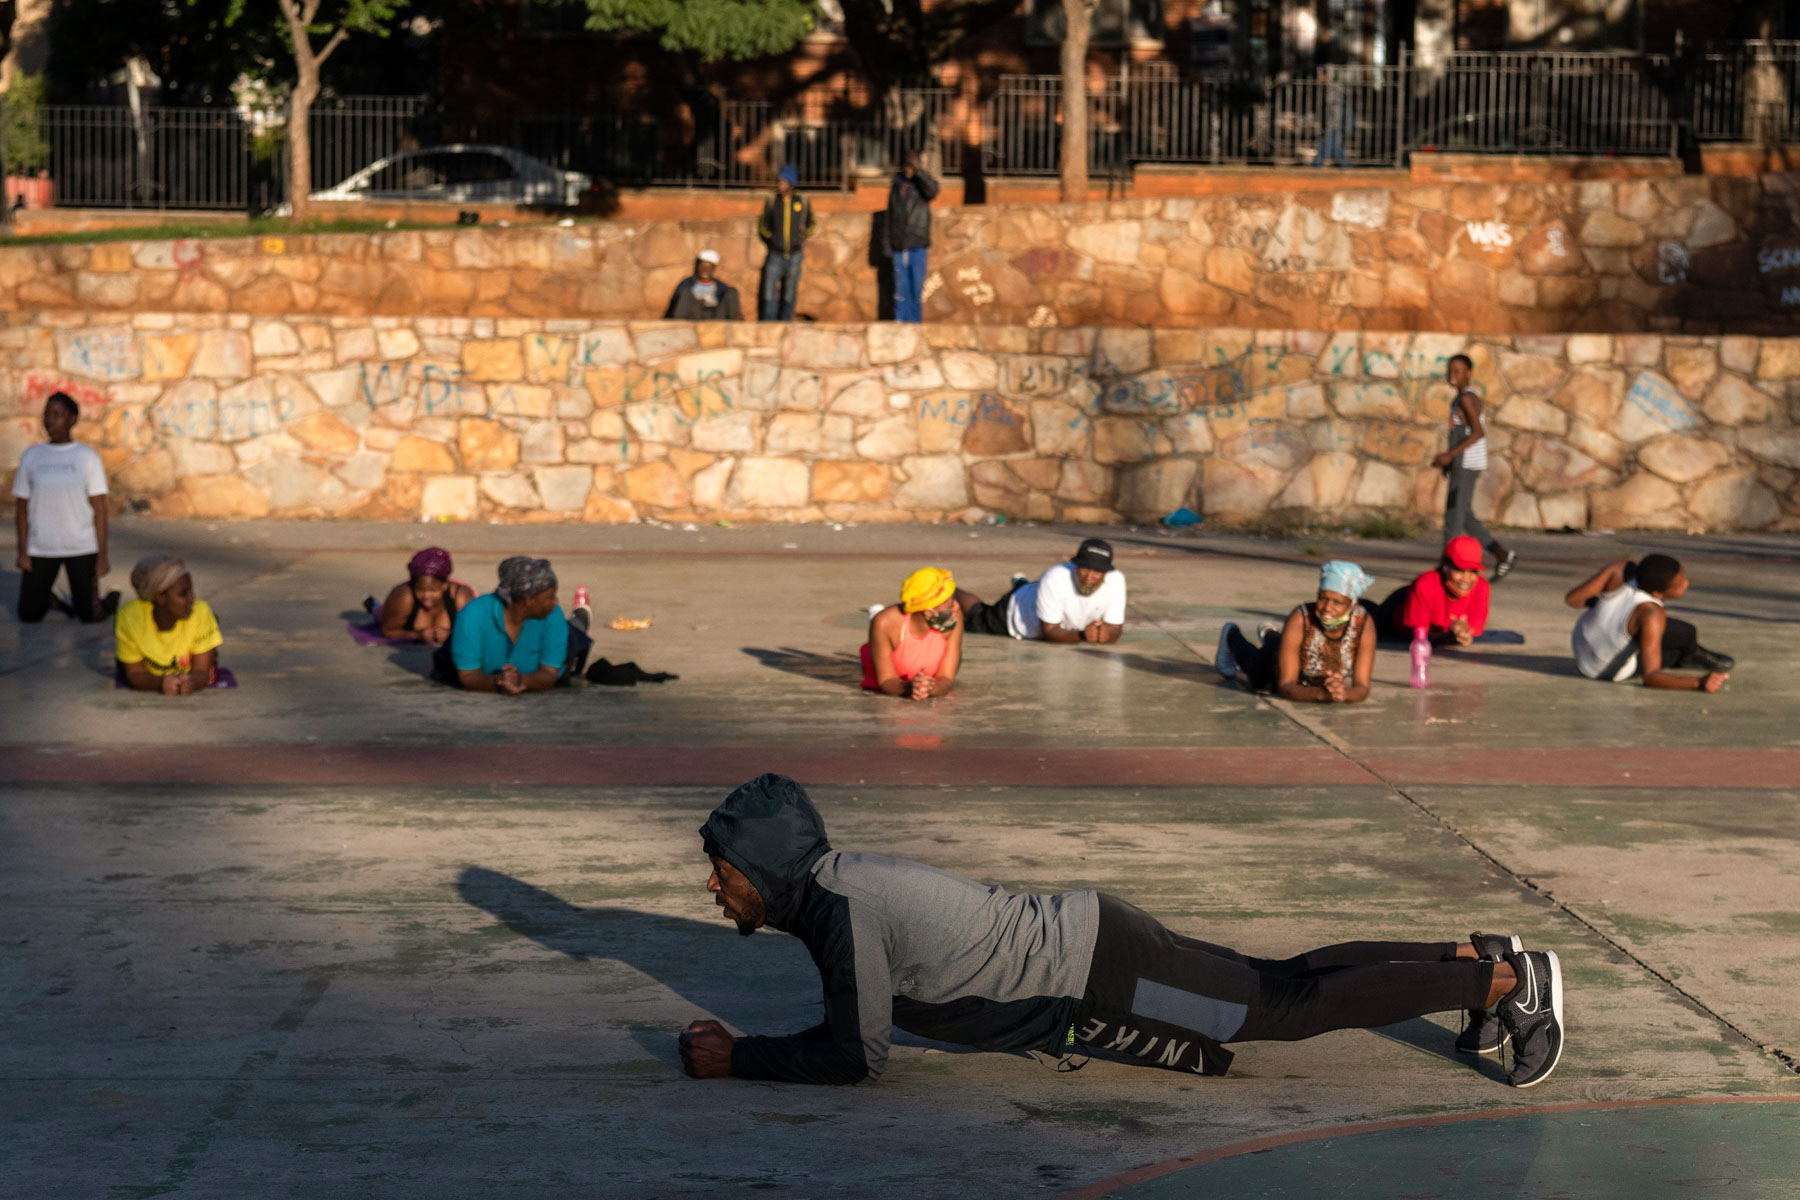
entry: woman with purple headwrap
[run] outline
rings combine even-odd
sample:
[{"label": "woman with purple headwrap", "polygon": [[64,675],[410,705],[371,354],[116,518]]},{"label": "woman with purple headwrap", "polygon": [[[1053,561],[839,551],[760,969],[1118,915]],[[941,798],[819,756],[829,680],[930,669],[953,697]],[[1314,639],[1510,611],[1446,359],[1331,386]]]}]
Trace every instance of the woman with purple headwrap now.
[{"label": "woman with purple headwrap", "polygon": [[1270,691],[1287,700],[1348,703],[1365,700],[1369,691],[1377,639],[1367,611],[1356,602],[1374,581],[1357,564],[1335,559],[1322,565],[1316,600],[1295,607],[1278,632],[1274,625],[1263,626],[1260,645],[1252,644],[1232,621],[1224,625],[1215,658],[1215,668],[1225,677],[1242,679],[1253,691]]},{"label": "woman with purple headwrap", "polygon": [[457,611],[474,598],[475,593],[468,585],[452,580],[452,560],[448,550],[429,546],[415,554],[408,564],[409,579],[392,590],[380,610],[381,634],[388,639],[413,639],[433,645],[442,644],[450,637]]}]

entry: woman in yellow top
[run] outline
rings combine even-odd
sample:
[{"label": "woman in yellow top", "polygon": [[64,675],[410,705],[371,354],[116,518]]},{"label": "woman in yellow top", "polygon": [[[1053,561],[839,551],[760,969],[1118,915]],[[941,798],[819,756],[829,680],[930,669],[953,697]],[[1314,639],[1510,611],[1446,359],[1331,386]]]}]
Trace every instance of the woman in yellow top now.
[{"label": "woman in yellow top", "polygon": [[217,672],[217,651],[223,639],[216,619],[208,604],[195,598],[191,576],[182,558],[157,553],[140,560],[129,577],[139,599],[119,608],[116,620],[116,657],[126,682],[133,689],[180,697],[212,686]]}]

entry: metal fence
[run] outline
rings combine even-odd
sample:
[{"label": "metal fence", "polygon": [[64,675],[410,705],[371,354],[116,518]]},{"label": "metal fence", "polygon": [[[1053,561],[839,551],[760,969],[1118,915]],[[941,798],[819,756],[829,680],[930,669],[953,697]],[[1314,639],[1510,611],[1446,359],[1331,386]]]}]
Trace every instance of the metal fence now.
[{"label": "metal fence", "polygon": [[1404,148],[1523,154],[1572,154],[1673,155],[1676,151],[1679,78],[1667,56],[1643,55],[1465,52],[1456,54],[1441,72],[1414,71],[1417,81],[1405,120]]},{"label": "metal fence", "polygon": [[1773,42],[1759,41],[1709,47],[1691,83],[1694,136],[1703,141],[1765,141],[1775,138],[1800,141],[1800,41]]},{"label": "metal fence", "polygon": [[[284,134],[286,112],[235,109],[56,105],[38,108],[33,122],[37,161],[13,165],[47,173],[56,206],[166,210],[242,210],[271,207],[285,198],[288,164]],[[312,189],[327,187],[397,149],[433,140],[428,104],[421,97],[343,97],[318,100],[309,114],[312,154]]]},{"label": "metal fence", "polygon": [[666,122],[650,116],[620,113],[523,117],[514,124],[514,147],[554,166],[621,183],[665,183],[725,187],[771,185],[781,165],[794,165],[804,188],[849,188],[860,170],[886,168],[911,149],[948,174],[961,171],[961,131],[952,121],[953,92],[940,88],[893,89],[879,106],[854,106],[848,97],[811,95],[790,103],[712,97],[690,106],[691,122]]},{"label": "metal fence", "polygon": [[[1800,41],[1719,45],[1674,61],[1656,55],[1458,52],[1440,66],[1338,66],[1305,80],[1184,79],[1135,68],[1087,95],[1089,172],[1106,177],[1150,163],[1397,166],[1416,150],[1578,155],[1678,153],[1684,125],[1701,141],[1800,140]],[[546,163],[618,183],[750,188],[770,184],[780,166],[792,163],[806,188],[849,188],[859,172],[886,168],[911,149],[944,174],[962,173],[964,142],[979,146],[986,175],[1054,176],[1060,156],[1060,77],[1002,75],[975,121],[960,119],[950,89],[904,85],[877,99],[851,85],[779,103],[696,93],[685,98],[677,115],[645,102],[622,103],[616,111],[520,118],[510,132],[511,146]],[[271,208],[286,195],[285,113],[220,109],[53,106],[35,110],[29,167],[46,172],[57,205],[159,209]],[[322,98],[311,111],[312,188],[329,187],[390,153],[438,141],[437,113],[420,97]]]},{"label": "metal fence", "polygon": [[[1341,66],[1322,69],[1316,79],[1272,81],[1123,77],[1089,94],[1089,170],[1107,174],[1138,163],[1241,163],[1394,166],[1418,149],[1521,154],[1672,154],[1676,151],[1677,77],[1665,58],[1584,54],[1458,54],[1443,68]],[[994,175],[1049,175],[1058,172],[1061,80],[1054,76],[1003,76],[986,109],[983,168]]]},{"label": "metal fence", "polygon": [[[1133,77],[1109,80],[1103,90],[1089,92],[1089,170],[1108,175],[1140,163],[1300,163],[1317,159],[1345,165],[1392,165],[1398,156],[1399,116],[1404,106],[1403,71],[1378,67],[1340,67],[1315,80],[1275,83]],[[992,175],[1051,175],[1059,171],[1061,81],[1057,76],[1003,76],[987,108],[983,168]]]},{"label": "metal fence", "polygon": [[52,181],[58,206],[170,209],[244,209],[249,203],[251,167],[248,123],[232,110],[147,108],[138,110],[100,106],[51,106],[39,111],[39,132],[45,147],[44,166]]}]

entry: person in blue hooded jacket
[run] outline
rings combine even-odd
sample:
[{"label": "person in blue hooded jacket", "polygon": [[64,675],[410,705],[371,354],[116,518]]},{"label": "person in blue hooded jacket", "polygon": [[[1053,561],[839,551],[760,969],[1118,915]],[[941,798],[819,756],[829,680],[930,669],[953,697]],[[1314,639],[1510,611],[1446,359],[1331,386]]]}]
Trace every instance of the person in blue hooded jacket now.
[{"label": "person in blue hooded jacket", "polygon": [[1233,1057],[1224,1044],[1256,1040],[1299,1040],[1335,1029],[1383,1026],[1434,1012],[1465,1008],[1475,1015],[1457,1048],[1476,1053],[1497,1052],[1509,1038],[1515,1055],[1509,1082],[1527,1088],[1549,1076],[1562,1052],[1562,983],[1556,954],[1524,950],[1516,937],[1475,933],[1468,943],[1345,943],[1282,960],[1261,959],[1175,934],[1124,901],[1091,891],[1044,895],[1010,893],[914,862],[830,848],[819,814],[802,788],[788,777],[767,773],[737,788],[699,830],[713,867],[706,888],[745,937],[766,926],[800,938],[821,973],[825,1019],[813,1028],[785,1037],[735,1036],[714,1019],[691,1022],[679,1037],[680,1058],[688,1075],[835,1084],[875,1081],[886,1066],[892,1029],[979,1049],[1067,1054],[1079,1046],[1182,1072],[1223,1075]]}]

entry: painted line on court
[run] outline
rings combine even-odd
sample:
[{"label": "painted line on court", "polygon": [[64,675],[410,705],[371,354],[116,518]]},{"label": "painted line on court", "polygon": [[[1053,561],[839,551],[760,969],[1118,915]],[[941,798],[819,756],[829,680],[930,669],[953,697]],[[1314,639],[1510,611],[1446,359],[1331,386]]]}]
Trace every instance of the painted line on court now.
[{"label": "painted line on court", "polygon": [[933,736],[893,745],[824,749],[780,745],[724,747],[510,743],[443,745],[339,745],[301,744],[0,747],[0,778],[13,783],[390,785],[699,786],[732,785],[766,771],[778,771],[812,785],[1207,788],[1366,785],[1399,788],[1423,785],[1624,788],[1793,789],[1800,778],[1800,750],[1662,750],[1562,749],[1498,751],[1417,750],[1362,753],[1336,746],[1295,747],[989,748],[943,745]]},{"label": "painted line on court", "polygon": [[1401,786],[1433,784],[1465,785],[1538,783],[1568,786],[1674,788],[1800,788],[1800,750],[1781,748],[1731,749],[1613,748],[1519,748],[1502,749],[1412,750],[1345,749],[1372,773]]},{"label": "painted line on court", "polygon": [[81,747],[0,749],[0,778],[13,783],[136,783],[354,785],[502,784],[613,787],[626,786],[733,786],[768,770],[787,774],[811,786],[890,785],[1145,787],[1380,785],[1381,781],[1334,751],[1308,747],[1283,749],[1276,777],[1272,777],[1267,748],[1044,749],[919,746],[848,748],[553,745],[500,743],[491,745],[329,746],[315,745]]},{"label": "painted line on court", "polygon": [[1489,1110],[1414,1118],[1405,1118],[1272,1135],[1238,1142],[1140,1167],[1058,1195],[1054,1200],[1098,1200],[1122,1188],[1136,1185],[1179,1171],[1229,1158],[1294,1144],[1381,1132],[1395,1129],[1426,1127],[1549,1114],[1589,1112],[1622,1109],[1730,1104],[1767,1104],[1800,1103],[1800,1096],[1731,1096],[1646,1099],[1602,1102],[1581,1102]]}]

